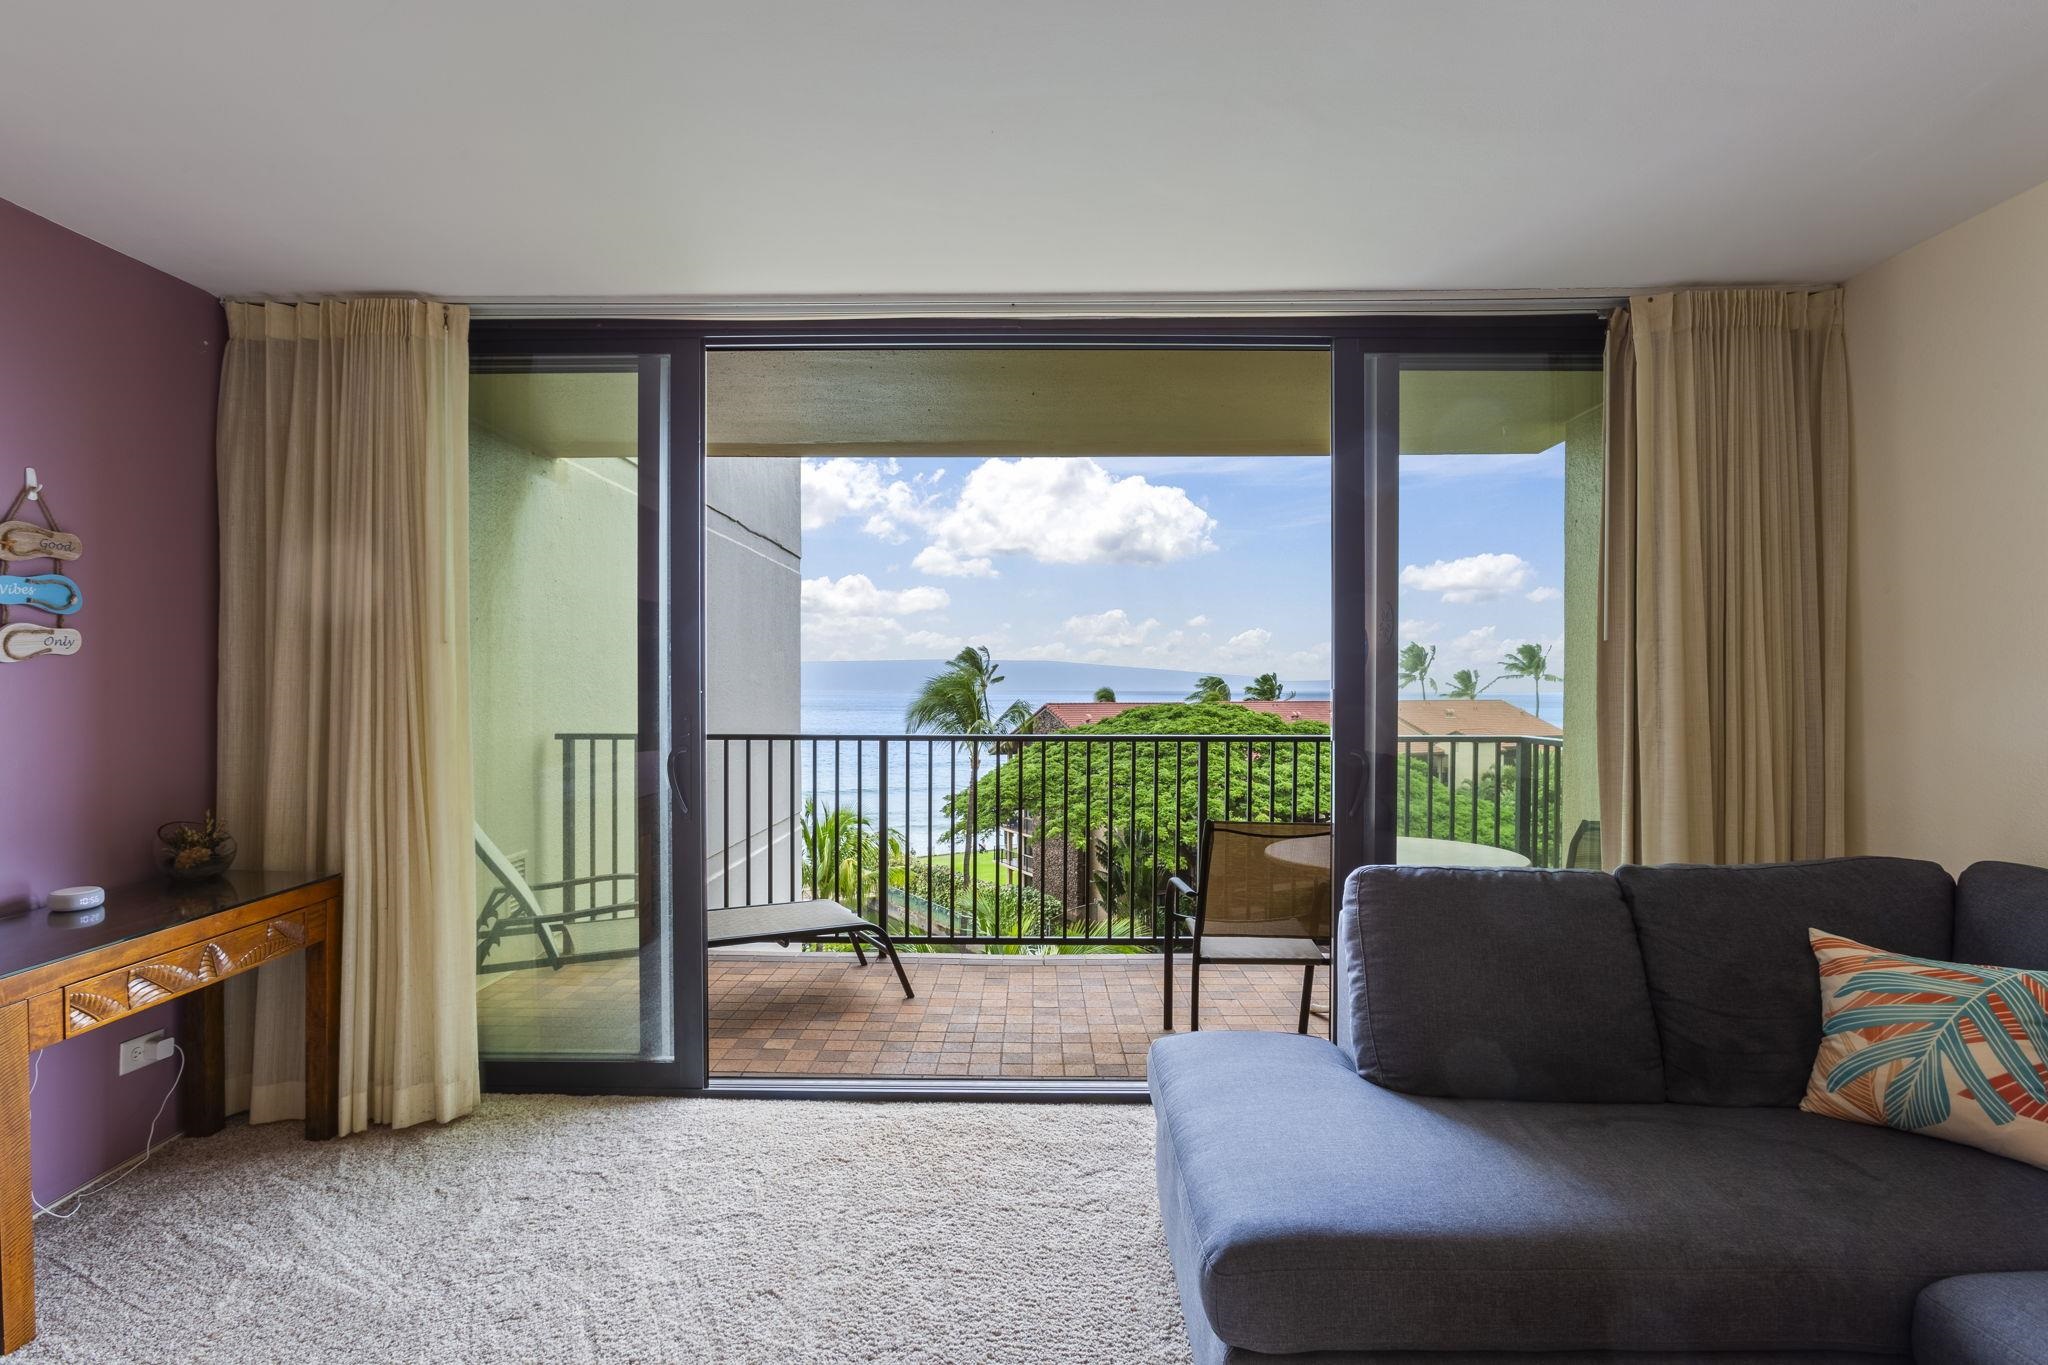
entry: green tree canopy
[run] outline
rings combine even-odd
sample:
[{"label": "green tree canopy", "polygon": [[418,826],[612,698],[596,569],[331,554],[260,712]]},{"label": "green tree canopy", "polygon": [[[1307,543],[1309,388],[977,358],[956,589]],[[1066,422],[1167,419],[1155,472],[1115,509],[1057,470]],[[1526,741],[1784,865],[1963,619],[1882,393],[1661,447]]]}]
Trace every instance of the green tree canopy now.
[{"label": "green tree canopy", "polygon": [[1187,699],[1188,703],[1207,704],[1230,701],[1232,694],[1229,685],[1221,676],[1212,674],[1199,677]]},{"label": "green tree canopy", "polygon": [[1094,701],[1098,703],[1115,703],[1117,699],[1114,689],[1106,686],[1096,688],[1094,695]]},{"label": "green tree canopy", "polygon": [[[1190,865],[1202,819],[1312,819],[1328,815],[1332,781],[1327,724],[1294,720],[1225,703],[1147,705],[1041,742],[1027,742],[946,804],[957,832],[994,830],[1022,810],[1036,819],[1037,836],[1082,848],[1102,839],[1119,837],[1157,863],[1162,887],[1165,875]],[[1150,885],[1154,869],[1131,866],[1119,873],[1126,881]],[[1132,827],[1150,835],[1130,840]]]}]

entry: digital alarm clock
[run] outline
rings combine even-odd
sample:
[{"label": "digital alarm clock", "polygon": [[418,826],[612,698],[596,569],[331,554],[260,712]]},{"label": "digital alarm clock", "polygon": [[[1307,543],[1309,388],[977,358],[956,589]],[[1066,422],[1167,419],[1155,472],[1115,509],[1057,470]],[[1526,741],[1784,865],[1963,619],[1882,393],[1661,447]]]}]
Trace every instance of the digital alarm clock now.
[{"label": "digital alarm clock", "polygon": [[75,912],[93,909],[103,906],[105,902],[105,890],[98,886],[75,886],[55,890],[50,894],[49,907],[54,912]]}]

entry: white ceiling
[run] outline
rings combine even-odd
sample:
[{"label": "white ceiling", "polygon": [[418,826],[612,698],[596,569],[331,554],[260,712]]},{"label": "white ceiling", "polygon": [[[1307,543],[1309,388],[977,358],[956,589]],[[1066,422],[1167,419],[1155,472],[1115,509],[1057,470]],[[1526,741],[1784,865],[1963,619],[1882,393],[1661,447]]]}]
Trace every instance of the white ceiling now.
[{"label": "white ceiling", "polygon": [[1585,289],[1738,281],[1837,280],[2048,177],[2048,2],[2027,0],[973,0],[434,0],[430,3],[287,3],[282,0],[10,0],[0,21],[0,195],[220,294],[407,289],[465,298]]}]

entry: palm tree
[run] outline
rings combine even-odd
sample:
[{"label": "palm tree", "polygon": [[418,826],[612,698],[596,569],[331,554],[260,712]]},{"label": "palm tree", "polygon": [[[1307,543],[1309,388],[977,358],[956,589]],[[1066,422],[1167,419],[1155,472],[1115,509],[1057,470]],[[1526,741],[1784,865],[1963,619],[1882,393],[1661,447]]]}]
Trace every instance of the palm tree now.
[{"label": "palm tree", "polygon": [[1276,702],[1291,699],[1292,694],[1283,692],[1283,685],[1274,672],[1267,672],[1257,676],[1243,691],[1243,699],[1250,700]]},{"label": "palm tree", "polygon": [[1425,646],[1416,642],[1410,642],[1401,651],[1398,661],[1399,684],[1403,687],[1415,687],[1419,689],[1424,700],[1428,700],[1429,690],[1434,682],[1431,672],[1437,653],[1436,646]]},{"label": "palm tree", "polygon": [[1442,695],[1450,699],[1465,700],[1476,700],[1491,683],[1481,683],[1477,671],[1470,669],[1460,669],[1452,675],[1451,686]]},{"label": "palm tree", "polygon": [[905,728],[914,733],[939,733],[971,737],[967,747],[970,767],[968,829],[972,839],[979,840],[976,800],[982,744],[977,737],[1019,732],[1030,722],[1033,711],[1024,701],[1014,701],[998,715],[991,712],[990,689],[1004,680],[986,646],[966,646],[939,673],[931,676],[906,711]]},{"label": "palm tree", "polygon": [[1231,688],[1223,678],[1217,675],[1203,675],[1197,679],[1193,690],[1186,699],[1193,703],[1218,703],[1229,702],[1232,698]]},{"label": "palm tree", "polygon": [[840,806],[822,812],[814,800],[805,801],[801,832],[804,885],[811,896],[832,898],[846,904],[849,894],[851,908],[859,909],[864,899],[864,882],[871,882],[879,866],[867,816]]},{"label": "palm tree", "polygon": [[1094,695],[1094,701],[1098,703],[1115,703],[1117,699],[1114,689],[1106,686],[1096,688]]},{"label": "palm tree", "polygon": [[1523,643],[1501,661],[1505,677],[1529,679],[1533,684],[1537,718],[1541,720],[1541,685],[1542,681],[1561,682],[1561,677],[1550,673],[1548,662],[1549,651],[1533,643]]}]

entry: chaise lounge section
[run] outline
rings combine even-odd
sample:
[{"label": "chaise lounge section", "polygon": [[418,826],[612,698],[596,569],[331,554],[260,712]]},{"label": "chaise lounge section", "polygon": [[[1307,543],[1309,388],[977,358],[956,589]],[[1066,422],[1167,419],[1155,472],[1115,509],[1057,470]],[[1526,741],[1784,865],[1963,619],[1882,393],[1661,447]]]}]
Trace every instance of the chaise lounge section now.
[{"label": "chaise lounge section", "polygon": [[1869,1361],[1908,1358],[1987,1365],[2048,1362],[2048,1171],[1932,1138],[1807,1114],[1796,1108],[1821,1037],[1819,985],[1806,935],[1810,926],[1912,954],[2048,969],[2048,871],[1979,864],[1957,883],[1933,863],[1861,858],[1743,868],[1623,868],[1618,874],[1369,867],[1350,877],[1336,948],[1344,967],[1335,1044],[1292,1035],[1210,1033],[1162,1038],[1150,1054],[1161,1206],[1188,1329],[1200,1365],[1369,1361]]}]

